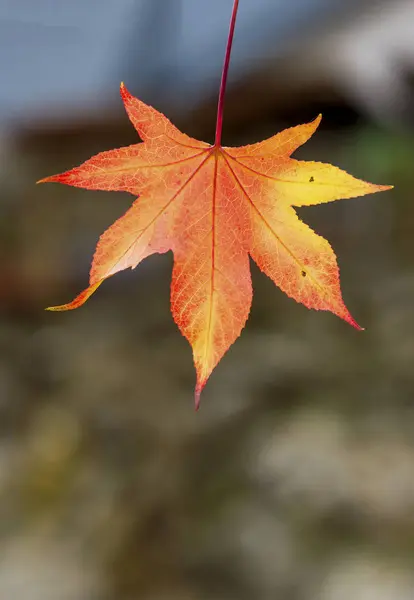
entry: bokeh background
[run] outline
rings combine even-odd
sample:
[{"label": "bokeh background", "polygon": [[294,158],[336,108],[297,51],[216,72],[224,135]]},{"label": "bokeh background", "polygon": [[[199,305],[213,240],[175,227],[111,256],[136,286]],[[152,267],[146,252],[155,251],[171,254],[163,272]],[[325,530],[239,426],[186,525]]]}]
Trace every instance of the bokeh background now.
[{"label": "bokeh background", "polygon": [[189,346],[176,329],[169,312],[170,254],[148,258],[137,270],[116,275],[80,311],[51,314],[42,308],[69,300],[85,286],[94,246],[101,232],[132,203],[128,194],[88,192],[56,185],[34,186],[37,179],[72,167],[99,151],[136,142],[136,134],[126,118],[117,90],[122,79],[133,93],[168,114],[187,133],[212,142],[219,80],[232,0],[0,0],[0,600],[413,600],[414,594],[414,147],[413,142],[414,0],[241,0],[225,114],[224,142],[227,146],[253,142],[324,113],[322,128],[297,156],[331,162],[364,179],[396,186],[392,192],[300,210],[300,216],[330,241],[338,254],[345,302],[366,331],[359,333],[332,315],[310,311],[288,299],[252,265],[255,294],[252,312],[245,331],[217,368],[204,392],[200,413],[193,411],[194,374]]}]

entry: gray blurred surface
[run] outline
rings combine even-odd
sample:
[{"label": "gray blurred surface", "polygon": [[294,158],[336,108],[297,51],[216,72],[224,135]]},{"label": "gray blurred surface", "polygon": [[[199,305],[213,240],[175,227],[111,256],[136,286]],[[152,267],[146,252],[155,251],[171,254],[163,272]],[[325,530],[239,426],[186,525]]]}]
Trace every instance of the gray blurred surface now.
[{"label": "gray blurred surface", "polygon": [[[23,118],[26,111],[43,113],[61,104],[61,110],[73,111],[85,102],[97,104],[108,100],[96,97],[98,91],[108,98],[112,98],[121,79],[127,79],[121,65],[128,65],[141,94],[147,92],[156,74],[162,72],[169,82],[167,93],[172,94],[171,83],[180,88],[183,99],[197,95],[219,79],[232,2],[220,0],[203,1],[125,0],[74,0],[70,2],[46,0],[1,0],[0,5],[0,53],[3,84],[0,93],[0,119]],[[325,14],[340,7],[340,0],[300,0],[296,5],[278,0],[244,0],[240,9],[232,72],[240,76],[252,68],[251,63],[262,59],[271,46],[283,46],[285,39],[298,33],[316,21],[316,14]]]},{"label": "gray blurred surface", "polygon": [[[49,119],[78,118],[85,110],[91,115],[118,107],[118,85],[124,79],[134,92],[163,108],[171,104],[180,112],[196,107],[206,95],[212,95],[218,86],[232,2],[220,0],[172,0],[168,2],[161,0],[74,0],[70,2],[45,0],[0,0],[0,123],[3,127],[18,126],[35,118]],[[282,70],[289,71],[288,78],[310,80],[314,83],[323,78],[384,119],[389,112],[402,110],[408,91],[405,87],[403,69],[413,65],[414,49],[411,26],[414,13],[413,0],[302,0],[244,0],[240,5],[230,76],[231,85],[257,72],[277,66],[273,76],[278,86]],[[390,85],[397,91],[403,106],[393,106],[393,100],[388,97]],[[373,95],[379,96],[377,103],[371,100]]]}]

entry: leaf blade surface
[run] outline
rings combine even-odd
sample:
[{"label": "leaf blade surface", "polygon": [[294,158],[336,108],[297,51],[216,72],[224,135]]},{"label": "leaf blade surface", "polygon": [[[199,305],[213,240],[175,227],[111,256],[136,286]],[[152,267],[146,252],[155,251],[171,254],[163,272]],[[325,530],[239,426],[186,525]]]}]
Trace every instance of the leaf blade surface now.
[{"label": "leaf blade surface", "polygon": [[299,161],[291,158],[292,152],[309,139],[319,125],[320,116],[312,122],[287,129],[264,141],[237,148],[212,146],[181,133],[164,115],[132,96],[121,84],[121,94],[128,116],[143,141],[128,147],[102,152],[69,171],[46,178],[41,182],[55,182],[90,189],[126,191],[138,196],[127,212],[103,233],[97,245],[91,268],[89,286],[70,303],[54,307],[48,310],[68,310],[80,307],[107,278],[127,268],[134,268],[150,254],[173,251],[174,261],[171,288],[171,307],[175,322],[192,347],[197,379],[195,394],[197,404],[205,383],[220,360],[242,331],[249,314],[252,298],[249,256],[286,294],[309,308],[330,311],[359,329],[342,300],[337,261],[330,244],[300,220],[294,211],[294,206],[309,206],[386,190],[391,186],[379,186],[356,179],[337,167],[323,163]]}]

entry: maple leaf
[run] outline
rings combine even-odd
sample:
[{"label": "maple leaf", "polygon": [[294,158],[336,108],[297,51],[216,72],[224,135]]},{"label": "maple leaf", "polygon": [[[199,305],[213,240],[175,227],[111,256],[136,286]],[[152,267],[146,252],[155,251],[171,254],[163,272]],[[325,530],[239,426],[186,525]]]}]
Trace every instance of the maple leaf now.
[{"label": "maple leaf", "polygon": [[299,220],[293,207],[313,205],[390,189],[356,179],[338,168],[325,163],[296,161],[290,155],[313,134],[320,121],[320,116],[311,123],[287,129],[262,142],[237,148],[210,145],[192,138],[179,131],[166,117],[130,94],[122,83],[121,93],[127,113],[143,142],[127,147],[100,153],[77,167],[61,174],[45,178],[41,182],[57,182],[86,189],[127,191],[139,197],[127,212],[102,235],[97,245],[90,273],[90,285],[70,303],[49,308],[54,311],[74,309],[82,305],[105,279],[126,268],[135,268],[146,256],[173,250],[174,260],[171,293],[172,314],[180,330],[191,344],[197,373],[196,395],[197,399],[209,376],[226,351],[240,334],[248,317],[252,298],[249,256],[286,294],[309,308],[330,311],[358,328],[342,300],[338,268],[334,252],[328,242]]},{"label": "maple leaf", "polygon": [[215,143],[211,145],[192,138],[179,131],[166,117],[130,94],[122,83],[121,94],[127,113],[143,142],[127,147],[100,153],[78,167],[58,175],[45,178],[40,182],[57,182],[88,189],[127,191],[138,197],[129,210],[102,235],[97,245],[90,273],[90,285],[70,303],[48,308],[56,311],[73,309],[82,305],[105,279],[126,268],[135,268],[146,256],[173,250],[174,260],[171,293],[172,314],[179,328],[192,347],[197,376],[195,395],[197,408],[201,392],[209,376],[224,354],[240,334],[249,314],[252,297],[249,257],[288,295],[309,308],[331,311],[355,327],[359,327],[346,308],[341,295],[337,262],[329,243],[299,220],[293,208],[358,196],[391,188],[363,182],[328,164],[298,161],[291,158],[291,154],[311,137],[320,122],[320,116],[313,122],[288,129],[262,142],[238,148],[222,147],[221,142],[225,89],[239,0],[234,0],[219,96]]}]

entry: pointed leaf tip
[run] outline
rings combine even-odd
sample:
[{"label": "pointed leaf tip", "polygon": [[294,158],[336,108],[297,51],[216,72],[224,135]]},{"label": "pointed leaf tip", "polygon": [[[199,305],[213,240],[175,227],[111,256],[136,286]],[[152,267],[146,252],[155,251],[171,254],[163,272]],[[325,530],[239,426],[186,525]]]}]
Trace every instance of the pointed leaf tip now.
[{"label": "pointed leaf tip", "polygon": [[199,386],[199,384],[197,384],[195,389],[194,396],[194,404],[196,413],[198,411],[200,407],[201,395],[202,387]]},{"label": "pointed leaf tip", "polygon": [[36,182],[36,185],[39,184],[47,183],[52,182],[59,182],[59,175],[53,175],[41,179]]},{"label": "pointed leaf tip", "polygon": [[308,127],[310,127],[312,131],[311,135],[313,135],[319,127],[320,124],[322,119],[322,115],[320,112],[308,125]]},{"label": "pointed leaf tip", "polygon": [[36,184],[40,184],[52,182],[58,182],[59,180],[59,175],[53,175],[41,179],[36,182]]},{"label": "pointed leaf tip", "polygon": [[307,124],[308,127],[313,125],[314,133],[320,124],[322,119],[322,115],[320,112],[316,117]]},{"label": "pointed leaf tip", "polygon": [[350,318],[346,321],[357,330],[359,331],[363,331],[366,329],[361,326],[350,316]]},{"label": "pointed leaf tip", "polygon": [[96,290],[106,278],[102,278],[94,283],[84,290],[69,303],[50,307],[48,307],[44,310],[55,312],[73,310],[83,305]]},{"label": "pointed leaf tip", "polygon": [[195,412],[198,412],[200,407],[200,394],[197,394],[197,391],[195,394]]},{"label": "pointed leaf tip", "polygon": [[196,413],[198,411],[200,407],[201,397],[202,390],[204,389],[206,382],[207,381],[202,382],[198,381],[197,382],[194,394],[195,409]]},{"label": "pointed leaf tip", "polygon": [[126,99],[130,99],[132,97],[130,93],[126,87],[124,82],[122,81],[120,85],[120,93],[123,100],[125,102]]}]

